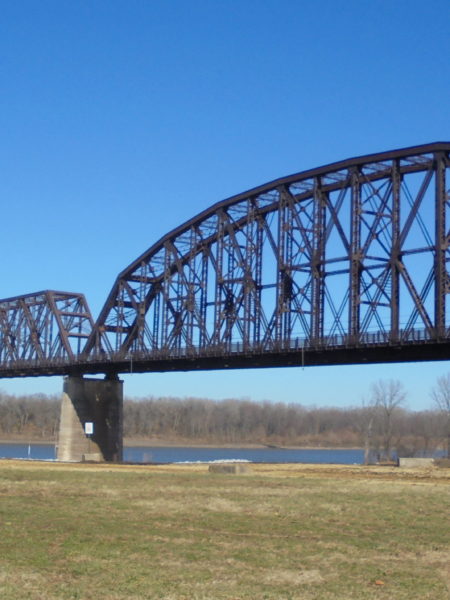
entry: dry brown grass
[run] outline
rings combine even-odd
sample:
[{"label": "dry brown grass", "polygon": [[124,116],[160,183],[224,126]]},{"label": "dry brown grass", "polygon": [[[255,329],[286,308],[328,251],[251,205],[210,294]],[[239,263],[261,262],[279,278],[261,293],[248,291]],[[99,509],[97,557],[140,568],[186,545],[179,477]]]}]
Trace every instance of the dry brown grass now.
[{"label": "dry brown grass", "polygon": [[95,465],[30,463],[21,461],[0,461],[0,599],[5,600],[126,599],[203,600],[245,600],[412,599],[447,600],[450,596],[450,539],[448,521],[450,502],[450,469],[402,470],[395,468],[313,465],[252,465],[252,473],[244,475],[209,474],[207,465]]}]

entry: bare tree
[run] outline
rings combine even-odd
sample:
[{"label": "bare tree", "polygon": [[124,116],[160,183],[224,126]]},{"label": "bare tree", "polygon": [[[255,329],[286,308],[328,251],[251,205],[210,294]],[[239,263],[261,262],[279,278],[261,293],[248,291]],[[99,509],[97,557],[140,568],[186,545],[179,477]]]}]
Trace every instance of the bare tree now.
[{"label": "bare tree", "polygon": [[447,449],[447,457],[450,458],[450,373],[447,374],[438,378],[435,386],[431,392],[431,397],[442,416],[442,422]]},{"label": "bare tree", "polygon": [[[270,402],[256,402],[245,399],[227,399],[218,401],[202,398],[145,397],[124,400],[124,433],[127,437],[190,440],[213,443],[255,443],[329,447],[353,447],[360,443],[364,448],[367,462],[371,453],[387,459],[394,448],[405,456],[426,452],[430,453],[442,443],[445,421],[440,410],[411,413],[399,407],[405,394],[398,382],[378,382],[372,389],[372,394],[362,406],[350,408],[322,407]],[[60,398],[38,394],[23,396],[8,395],[0,390],[0,435],[48,439],[54,437],[57,428],[60,405]],[[450,389],[448,384],[441,387],[444,391]]]},{"label": "bare tree", "polygon": [[363,398],[361,408],[353,411],[353,423],[361,437],[364,448],[364,464],[368,465],[370,461],[371,453],[373,449],[373,432],[377,409],[373,402],[368,402]]},{"label": "bare tree", "polygon": [[411,449],[411,456],[417,455],[428,456],[432,456],[438,448],[441,441],[439,433],[442,429],[441,425],[442,419],[440,412],[437,410],[428,410],[424,411],[414,412],[408,415],[408,429],[413,447]]},{"label": "bare tree", "polygon": [[406,398],[406,393],[401,382],[397,380],[380,380],[372,385],[371,402],[376,409],[382,442],[383,458],[387,460],[392,460],[393,441],[395,430],[396,422]]}]

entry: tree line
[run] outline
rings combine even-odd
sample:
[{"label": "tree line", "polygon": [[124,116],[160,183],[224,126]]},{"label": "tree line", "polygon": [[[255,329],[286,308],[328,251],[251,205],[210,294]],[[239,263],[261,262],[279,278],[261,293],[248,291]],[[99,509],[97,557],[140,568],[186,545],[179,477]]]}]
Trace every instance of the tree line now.
[{"label": "tree line", "polygon": [[0,436],[8,438],[16,436],[20,437],[25,436],[45,440],[52,440],[56,439],[59,427],[59,423],[61,399],[58,395],[35,394],[29,395],[11,395],[0,391]]},{"label": "tree line", "polygon": [[[126,398],[124,402],[124,436],[128,438],[169,440],[188,443],[293,445],[309,447],[364,447],[367,462],[375,457],[380,460],[390,460],[396,455],[409,456],[430,454],[441,448],[450,451],[450,375],[439,379],[431,394],[432,409],[412,412],[405,407],[406,394],[400,382],[380,380],[371,386],[369,398],[361,406],[342,408],[307,406],[295,403],[258,402],[244,399],[227,399],[219,401],[199,398],[148,397],[142,398]],[[3,438],[24,437],[56,440],[59,426],[60,397],[41,394],[17,396],[0,393],[0,434]]]}]

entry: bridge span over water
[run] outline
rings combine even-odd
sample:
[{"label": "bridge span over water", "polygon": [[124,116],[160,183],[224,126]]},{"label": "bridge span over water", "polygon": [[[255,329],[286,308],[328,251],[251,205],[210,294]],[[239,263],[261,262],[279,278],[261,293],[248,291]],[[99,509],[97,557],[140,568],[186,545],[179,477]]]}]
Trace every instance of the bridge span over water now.
[{"label": "bridge span over water", "polygon": [[50,290],[0,301],[0,378],[63,374],[79,382],[87,374],[105,374],[110,387],[119,373],[182,370],[440,360],[450,358],[450,280],[448,266],[450,258],[450,141],[430,144],[354,158],[284,177],[220,202],[165,235],[119,274],[99,316],[94,322],[84,295]]}]

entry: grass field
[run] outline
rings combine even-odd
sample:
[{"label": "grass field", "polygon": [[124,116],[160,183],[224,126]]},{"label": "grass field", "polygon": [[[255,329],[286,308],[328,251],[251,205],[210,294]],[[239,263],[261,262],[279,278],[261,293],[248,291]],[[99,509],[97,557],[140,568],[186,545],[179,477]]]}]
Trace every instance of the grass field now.
[{"label": "grass field", "polygon": [[450,592],[450,470],[406,471],[390,468],[255,465],[250,475],[225,475],[208,473],[207,466],[183,466],[69,465],[0,461],[0,599],[5,600],[89,599],[243,600],[412,599],[449,600]]}]

